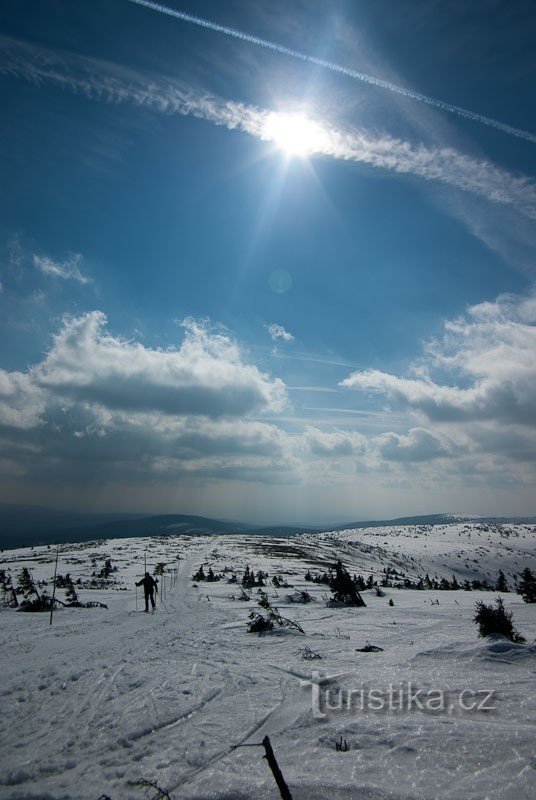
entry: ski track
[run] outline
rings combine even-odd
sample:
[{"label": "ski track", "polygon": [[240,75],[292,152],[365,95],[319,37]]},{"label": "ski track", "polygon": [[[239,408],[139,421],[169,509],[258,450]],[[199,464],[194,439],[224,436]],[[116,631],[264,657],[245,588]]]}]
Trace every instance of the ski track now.
[{"label": "ski track", "polygon": [[[388,588],[383,599],[366,592],[367,609],[325,609],[321,598],[327,587],[303,582],[305,570],[320,571],[341,556],[350,570],[377,576],[386,564],[409,575],[492,576],[501,567],[509,579],[526,564],[535,568],[535,530],[522,525],[489,531],[477,525],[373,529],[268,540],[248,536],[164,537],[63,545],[60,550],[60,571],[85,577],[107,555],[119,565],[118,580],[128,591],[81,590],[82,599],[102,599],[110,608],[58,610],[51,629],[45,616],[2,612],[2,713],[0,717],[0,800],[96,800],[103,792],[115,800],[141,800],[140,790],[126,784],[142,778],[155,779],[179,800],[267,799],[278,795],[259,748],[240,748],[269,736],[295,800],[364,798],[414,800],[441,796],[453,800],[533,799],[536,776],[532,742],[536,715],[534,646],[495,649],[477,638],[471,619],[475,599],[494,599],[487,593],[402,591]],[[383,687],[410,679],[420,688],[444,687],[453,696],[462,689],[495,689],[498,710],[481,716],[457,712],[439,717],[420,713],[334,714],[327,720],[312,719],[309,691],[298,684],[311,675],[311,669],[321,670],[323,685]],[[248,603],[230,599],[238,588],[223,581],[194,587],[190,576],[202,563],[241,572],[246,565],[282,574],[295,589],[266,589],[272,603],[303,625],[305,633],[256,636],[245,633],[247,614],[256,607],[254,590]],[[173,562],[180,555],[177,583],[158,598],[155,615],[135,611],[134,579],[141,577],[144,550],[151,568],[159,561]],[[37,577],[50,578],[53,554],[45,547],[3,553],[2,568],[16,570],[26,563]],[[513,594],[503,596],[530,643],[536,635],[535,608]],[[285,594],[306,587],[317,601],[304,605],[287,602]],[[304,662],[298,652],[306,644],[322,654],[322,661]],[[364,654],[354,651],[368,641],[383,646],[383,653]],[[348,753],[335,753],[335,741],[342,736],[348,743]]]}]

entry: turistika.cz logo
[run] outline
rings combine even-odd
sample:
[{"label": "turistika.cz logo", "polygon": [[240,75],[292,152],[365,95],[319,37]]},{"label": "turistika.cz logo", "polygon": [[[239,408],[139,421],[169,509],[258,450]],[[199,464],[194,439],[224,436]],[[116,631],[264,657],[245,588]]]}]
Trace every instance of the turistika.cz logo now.
[{"label": "turistika.cz logo", "polygon": [[302,680],[300,686],[311,688],[311,705],[314,719],[323,719],[334,713],[348,713],[387,712],[396,713],[419,712],[432,714],[468,712],[489,712],[495,710],[495,691],[484,689],[464,689],[456,691],[436,688],[419,688],[410,681],[404,683],[390,684],[385,688],[360,687],[350,688],[328,685],[335,679],[326,677],[320,671],[313,671],[311,680]]}]

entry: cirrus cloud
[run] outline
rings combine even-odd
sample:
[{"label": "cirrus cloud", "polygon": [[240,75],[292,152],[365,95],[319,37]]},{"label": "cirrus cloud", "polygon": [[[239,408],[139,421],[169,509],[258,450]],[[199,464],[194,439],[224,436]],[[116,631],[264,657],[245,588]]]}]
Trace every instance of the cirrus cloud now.
[{"label": "cirrus cloud", "polygon": [[64,280],[74,280],[86,285],[90,280],[81,272],[80,267],[82,260],[81,254],[71,254],[68,258],[61,262],[44,255],[33,254],[33,263],[36,269],[46,275]]}]

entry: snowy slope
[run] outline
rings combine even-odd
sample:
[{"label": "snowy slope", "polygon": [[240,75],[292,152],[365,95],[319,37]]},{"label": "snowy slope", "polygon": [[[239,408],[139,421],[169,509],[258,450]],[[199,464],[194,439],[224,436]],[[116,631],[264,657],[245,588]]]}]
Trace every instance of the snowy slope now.
[{"label": "snowy slope", "polygon": [[[536,606],[527,605],[514,593],[503,597],[529,644],[517,646],[502,640],[479,640],[472,619],[476,599],[491,601],[495,595],[479,592],[427,592],[387,589],[385,598],[365,591],[367,609],[327,608],[322,598],[327,587],[304,582],[305,569],[322,570],[340,557],[352,571],[379,576],[386,565],[408,574],[495,576],[500,567],[509,576],[528,565],[536,569],[535,530],[529,526],[508,526],[486,531],[477,524],[456,524],[430,530],[407,527],[350,531],[281,539],[238,536],[125,539],[60,546],[59,571],[87,582],[108,556],[118,568],[109,589],[80,591],[81,599],[100,599],[109,609],[59,609],[50,628],[47,615],[1,611],[2,685],[0,799],[53,798],[132,800],[144,797],[144,790],[127,784],[142,778],[156,780],[178,799],[278,798],[277,788],[258,747],[232,749],[234,745],[259,742],[267,733],[295,800],[367,798],[533,798],[536,781],[534,750],[536,647]],[[330,676],[343,673],[331,687],[387,692],[389,686],[441,690],[453,705],[450,713],[399,709],[334,711],[321,719],[313,718],[310,687],[300,687],[300,678],[311,678],[312,668]],[[246,633],[247,615],[256,606],[256,589],[248,602],[238,601],[239,588],[224,581],[194,585],[190,575],[201,565],[241,572],[245,566],[283,575],[294,588],[267,590],[271,602],[286,616],[299,621],[306,633],[280,631],[261,636]],[[145,555],[151,572],[157,562],[167,562],[164,599],[153,615],[143,613],[133,585],[143,572]],[[51,581],[54,549],[37,548],[3,553],[1,567],[16,574],[22,565],[30,566],[35,578]],[[495,711],[464,711],[456,701],[461,690],[494,691]],[[307,605],[289,603],[286,594],[306,587],[316,599]],[[304,661],[300,652],[306,645],[321,656],[321,661]],[[384,649],[376,653],[355,652],[369,641]],[[348,752],[335,751],[340,737],[347,741]]]}]

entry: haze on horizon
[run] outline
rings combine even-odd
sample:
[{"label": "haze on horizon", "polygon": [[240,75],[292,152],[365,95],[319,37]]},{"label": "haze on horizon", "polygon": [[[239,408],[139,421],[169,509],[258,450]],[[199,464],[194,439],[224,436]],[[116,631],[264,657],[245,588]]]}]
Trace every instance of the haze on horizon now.
[{"label": "haze on horizon", "polygon": [[[240,0],[225,7],[209,0],[166,3],[173,11],[211,21],[212,30],[124,0],[79,5],[58,0],[31,6],[5,0],[0,11],[0,82],[5,111],[1,140],[4,169],[0,224],[0,501],[99,511],[191,514],[266,524],[389,518],[447,511],[501,516],[534,514],[536,439],[535,144],[534,6],[529,2],[430,5],[419,0],[366,3]],[[249,34],[246,39],[217,31],[217,27]],[[446,108],[470,109],[467,119]],[[340,73],[321,66],[344,65]]]}]

